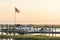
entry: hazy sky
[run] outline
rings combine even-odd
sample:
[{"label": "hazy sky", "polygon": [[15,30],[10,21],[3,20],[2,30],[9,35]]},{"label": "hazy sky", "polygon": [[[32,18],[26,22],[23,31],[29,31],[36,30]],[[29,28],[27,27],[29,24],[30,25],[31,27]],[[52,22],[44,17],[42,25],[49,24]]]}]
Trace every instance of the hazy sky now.
[{"label": "hazy sky", "polygon": [[26,24],[27,23],[28,25],[28,23],[32,24],[30,23],[35,24],[60,24],[60,0],[0,0],[0,23],[14,23],[14,18],[15,8],[13,7],[17,7],[20,11],[20,13],[16,13],[16,23],[20,23],[21,25],[21,23]]}]

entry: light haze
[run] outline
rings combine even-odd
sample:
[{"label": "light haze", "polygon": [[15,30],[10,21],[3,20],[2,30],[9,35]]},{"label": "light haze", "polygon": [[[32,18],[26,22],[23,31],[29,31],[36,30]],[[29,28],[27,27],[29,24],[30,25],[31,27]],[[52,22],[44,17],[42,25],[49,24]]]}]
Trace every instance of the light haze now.
[{"label": "light haze", "polygon": [[17,7],[20,11],[20,13],[16,13],[16,23],[25,24],[60,24],[60,0],[0,0],[0,23],[11,23],[9,24],[14,23],[14,19],[15,7]]}]

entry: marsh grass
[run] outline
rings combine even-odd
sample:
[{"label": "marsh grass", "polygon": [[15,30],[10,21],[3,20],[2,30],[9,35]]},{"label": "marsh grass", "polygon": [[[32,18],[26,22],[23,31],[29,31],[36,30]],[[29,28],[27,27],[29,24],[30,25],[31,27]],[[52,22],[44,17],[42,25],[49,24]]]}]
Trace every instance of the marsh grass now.
[{"label": "marsh grass", "polygon": [[60,37],[52,37],[41,35],[32,35],[28,36],[24,35],[16,36],[12,36],[0,35],[0,38],[14,38],[16,40],[60,40]]}]

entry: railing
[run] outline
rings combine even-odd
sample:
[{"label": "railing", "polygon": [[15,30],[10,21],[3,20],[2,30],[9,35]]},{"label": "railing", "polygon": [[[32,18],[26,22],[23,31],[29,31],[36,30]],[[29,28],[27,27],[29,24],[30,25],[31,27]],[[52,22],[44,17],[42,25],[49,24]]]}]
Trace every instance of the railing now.
[{"label": "railing", "polygon": [[[11,27],[12,26],[7,25],[5,26],[1,25],[0,28],[0,35],[12,36],[13,34],[13,37],[8,38],[10,39],[6,38],[6,40],[14,40],[14,38],[17,34],[18,36],[21,34],[18,34],[14,31],[13,33],[8,33],[8,30],[7,30],[6,34],[3,30],[2,32],[3,29],[9,29],[10,31]],[[44,35],[47,35],[47,33],[49,34],[49,37],[46,37],[46,40],[50,39],[50,37],[49,39],[51,33],[53,38],[54,34],[55,34],[55,38],[56,36],[56,34],[60,34],[60,32],[56,32],[56,28],[58,27],[55,27],[51,26],[53,27],[49,27],[45,26],[44,28],[52,28],[52,31],[50,32],[46,32],[47,31],[43,32],[29,32],[32,33],[38,33],[36,34],[41,33],[41,34],[44,33]],[[54,33],[53,28],[55,29],[55,31]],[[1,38],[0,38],[1,40],[5,40]],[[37,29],[38,31],[38,28]],[[34,30],[35,30],[35,29],[34,28]],[[53,40],[53,39],[52,38],[52,40]]]}]

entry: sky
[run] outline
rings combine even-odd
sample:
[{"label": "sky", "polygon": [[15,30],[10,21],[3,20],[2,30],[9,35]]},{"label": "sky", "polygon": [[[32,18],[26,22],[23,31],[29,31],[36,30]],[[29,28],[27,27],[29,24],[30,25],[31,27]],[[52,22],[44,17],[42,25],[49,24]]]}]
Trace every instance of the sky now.
[{"label": "sky", "polygon": [[[5,23],[9,24],[7,23],[11,24],[14,24],[14,14],[16,14],[16,23],[23,24],[60,24],[60,0],[0,0],[0,23],[2,23],[7,24]],[[17,7],[20,11],[20,13],[15,13],[15,7]]]}]

